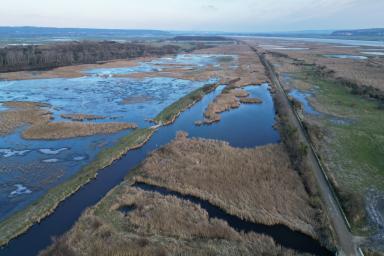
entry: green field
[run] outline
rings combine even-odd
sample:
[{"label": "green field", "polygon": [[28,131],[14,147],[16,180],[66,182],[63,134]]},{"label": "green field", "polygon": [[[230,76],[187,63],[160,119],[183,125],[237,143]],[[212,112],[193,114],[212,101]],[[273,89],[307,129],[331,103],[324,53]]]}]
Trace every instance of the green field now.
[{"label": "green field", "polygon": [[318,117],[308,117],[309,121],[315,119],[323,130],[324,138],[320,139],[317,146],[320,150],[322,159],[328,170],[342,203],[354,230],[358,233],[364,233],[369,231],[367,224],[367,217],[364,210],[364,196],[368,189],[373,189],[384,192],[384,110],[380,108],[380,103],[376,100],[369,99],[364,96],[353,94],[350,89],[344,86],[337,81],[317,74],[312,66],[305,66],[302,73],[293,75],[297,79],[303,80],[313,85],[314,94],[311,99],[314,107],[323,114]]}]

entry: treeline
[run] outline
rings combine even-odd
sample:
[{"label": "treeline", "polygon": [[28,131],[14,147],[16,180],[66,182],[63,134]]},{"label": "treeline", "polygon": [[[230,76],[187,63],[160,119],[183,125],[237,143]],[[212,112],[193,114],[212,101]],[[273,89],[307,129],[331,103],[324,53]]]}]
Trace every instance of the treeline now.
[{"label": "treeline", "polygon": [[55,44],[39,45],[17,46],[11,46],[0,49],[0,72],[7,72],[25,70],[47,69],[76,64],[89,64],[115,59],[121,59],[138,57],[152,55],[174,54],[180,51],[180,47],[176,45],[153,46],[145,43],[120,43],[109,41],[83,41],[81,42],[70,42]]},{"label": "treeline", "polygon": [[233,41],[233,39],[228,38],[220,36],[177,36],[172,39],[175,41]]}]

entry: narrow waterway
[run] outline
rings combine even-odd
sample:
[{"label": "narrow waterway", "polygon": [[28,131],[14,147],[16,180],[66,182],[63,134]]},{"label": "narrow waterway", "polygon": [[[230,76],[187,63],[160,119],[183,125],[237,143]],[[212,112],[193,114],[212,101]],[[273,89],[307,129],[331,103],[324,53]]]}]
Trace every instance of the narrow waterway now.
[{"label": "narrow waterway", "polygon": [[226,221],[230,226],[239,232],[253,232],[270,236],[274,239],[276,243],[288,248],[301,252],[309,253],[320,256],[333,255],[330,251],[320,245],[318,241],[300,232],[294,231],[284,225],[267,225],[250,222],[242,219],[234,215],[229,214],[217,207],[211,204],[207,201],[194,196],[181,194],[181,193],[169,190],[165,188],[142,183],[135,183],[133,186],[141,189],[145,191],[156,192],[162,195],[171,195],[191,202],[197,204],[202,208],[208,212],[209,218],[215,218]]},{"label": "narrow waterway", "polygon": [[98,176],[60,204],[56,210],[51,215],[32,227],[25,233],[12,241],[6,246],[0,250],[0,255],[34,255],[51,244],[52,238],[63,234],[70,229],[86,208],[95,204],[110,190],[121,182],[130,170],[140,163],[150,152],[170,142],[180,130],[188,132],[191,137],[200,137],[218,139],[227,141],[234,147],[251,147],[280,142],[279,133],[273,127],[275,120],[275,111],[272,98],[267,84],[260,86],[250,86],[245,89],[250,92],[252,97],[260,97],[264,102],[259,105],[242,105],[239,109],[235,109],[228,112],[222,113],[222,119],[219,123],[208,126],[195,126],[194,122],[203,118],[203,111],[212,100],[222,90],[222,86],[206,96],[199,102],[185,112],[171,125],[160,128],[144,146],[136,150],[129,151],[124,157],[116,161],[110,166],[99,172]]}]

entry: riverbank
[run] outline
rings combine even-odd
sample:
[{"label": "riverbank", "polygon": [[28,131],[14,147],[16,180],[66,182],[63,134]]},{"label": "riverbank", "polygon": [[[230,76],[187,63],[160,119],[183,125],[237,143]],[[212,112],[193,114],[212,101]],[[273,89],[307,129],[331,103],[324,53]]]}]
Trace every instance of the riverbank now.
[{"label": "riverbank", "polygon": [[[232,255],[240,252],[244,255],[268,253],[287,255],[297,255],[295,251],[283,247],[269,236],[247,231],[243,233],[230,220],[210,218],[212,211],[206,212],[206,207],[219,207],[220,211],[229,212],[237,218],[245,220],[255,213],[251,220],[272,225],[275,221],[266,221],[266,214],[273,219],[276,213],[288,214],[293,222],[288,225],[312,233],[309,222],[303,226],[298,223],[306,223],[304,214],[311,214],[311,207],[300,177],[289,166],[289,161],[282,145],[271,145],[250,149],[233,148],[223,142],[199,139],[187,139],[184,134],[179,134],[177,138],[168,145],[154,152],[141,164],[127,175],[126,180],[111,191],[95,206],[87,210],[69,232],[58,240],[43,255],[59,254],[65,252],[77,255],[80,251],[84,255],[103,255],[107,253],[116,254],[125,250],[142,255],[150,255],[156,251],[166,254],[188,253],[195,256],[207,250],[213,255]],[[140,182],[159,186],[171,192],[169,196],[160,189],[148,190]],[[327,250],[320,252],[321,248],[318,242],[317,246],[304,250],[319,255],[329,254]],[[199,206],[192,197],[208,200],[211,206]],[[284,181],[272,173],[280,173],[284,169]],[[278,197],[275,192],[284,197],[278,202],[273,199]],[[304,248],[313,242],[307,241],[306,246],[297,244],[298,248]],[[271,185],[258,186],[254,184],[266,182]],[[261,176],[265,177],[258,181],[253,178]],[[272,199],[258,200],[258,196]],[[237,181],[243,184],[240,191]],[[257,159],[262,158],[269,163],[255,159],[255,154]],[[273,188],[279,188],[280,192],[276,191],[272,192]],[[233,173],[235,164],[238,172]],[[245,226],[251,227],[252,223]],[[290,181],[286,183],[288,176]],[[255,211],[253,205],[257,205]],[[289,237],[284,238],[289,241]]]},{"label": "riverbank", "polygon": [[81,170],[72,178],[66,182],[52,189],[40,199],[36,202],[22,211],[18,212],[0,223],[0,246],[4,245],[14,238],[25,232],[30,227],[34,224],[39,222],[44,218],[53,212],[60,202],[78,190],[92,179],[96,177],[98,171],[108,166],[121,157],[129,151],[140,147],[148,141],[156,130],[164,124],[169,124],[175,121],[177,117],[182,112],[203,98],[203,96],[216,88],[218,84],[211,84],[198,89],[183,97],[161,112],[156,118],[161,124],[152,128],[139,128],[135,130],[119,140],[115,146],[105,149],[98,154],[95,160]]}]

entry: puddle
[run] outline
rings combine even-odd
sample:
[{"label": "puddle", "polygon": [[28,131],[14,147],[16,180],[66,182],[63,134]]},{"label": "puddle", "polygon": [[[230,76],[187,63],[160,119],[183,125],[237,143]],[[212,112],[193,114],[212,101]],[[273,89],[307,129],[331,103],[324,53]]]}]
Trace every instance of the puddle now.
[{"label": "puddle", "polygon": [[368,57],[359,55],[354,55],[338,54],[330,54],[326,55],[323,56],[330,58],[347,59],[360,60],[364,60],[368,59]]},{"label": "puddle", "polygon": [[291,47],[287,46],[273,45],[261,45],[259,46],[266,49],[275,50],[292,50],[292,51],[296,50],[300,51],[298,50],[309,50],[309,48],[303,47]]},{"label": "puddle", "polygon": [[313,115],[320,115],[321,113],[317,111],[313,108],[309,102],[308,98],[312,96],[312,94],[307,92],[300,91],[300,90],[295,89],[290,92],[289,91],[289,96],[291,96],[295,99],[299,101],[302,105],[305,113]]},{"label": "puddle", "polygon": [[351,125],[354,121],[350,119],[335,117],[333,116],[328,117],[330,118],[329,121],[334,124],[339,125]]},{"label": "puddle", "polygon": [[129,212],[133,211],[136,207],[135,205],[125,205],[121,206],[116,210],[119,211],[125,215],[126,216]]}]

